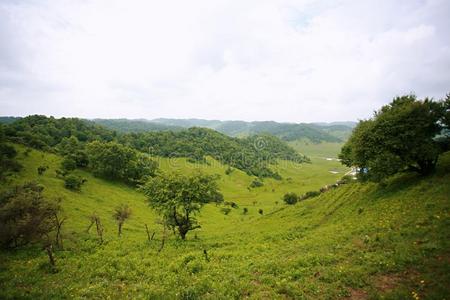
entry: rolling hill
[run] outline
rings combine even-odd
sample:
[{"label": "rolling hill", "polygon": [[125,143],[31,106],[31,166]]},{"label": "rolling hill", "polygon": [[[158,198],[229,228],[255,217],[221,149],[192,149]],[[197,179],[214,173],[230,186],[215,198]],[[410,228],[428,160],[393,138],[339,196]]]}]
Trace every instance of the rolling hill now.
[{"label": "rolling hill", "polygon": [[99,124],[119,132],[127,132],[159,131],[163,130],[178,131],[183,128],[201,127],[212,129],[232,137],[243,137],[258,134],[270,134],[276,136],[285,141],[290,141],[306,139],[314,143],[327,142],[341,143],[347,139],[356,123],[352,122],[330,123],[312,123],[308,124],[304,123],[281,123],[270,121],[253,122],[237,121],[227,121],[194,119],[161,119],[146,120],[108,119],[93,119],[92,121]]},{"label": "rolling hill", "polygon": [[[283,181],[266,179],[262,188],[246,189],[252,178],[238,170],[226,175],[226,166],[208,157],[209,164],[191,164],[184,158],[171,159],[158,158],[162,170],[176,169],[182,172],[192,172],[199,169],[207,173],[221,175],[220,186],[226,201],[233,201],[239,206],[226,215],[216,205],[207,205],[198,218],[202,228],[189,234],[185,243],[171,233],[160,253],[162,226],[157,222],[158,216],[147,207],[144,196],[128,186],[96,178],[81,170],[75,171],[88,180],[81,192],[72,192],[63,188],[63,182],[53,175],[61,160],[59,156],[35,150],[25,156],[24,146],[16,145],[24,170],[11,178],[7,186],[35,179],[44,186],[47,197],[63,196],[64,213],[68,218],[64,228],[64,250],[56,252],[57,269],[50,272],[45,254],[40,248],[32,247],[15,252],[0,252],[0,299],[20,298],[43,299],[87,298],[218,299],[240,298],[257,299],[337,299],[348,297],[355,299],[406,299],[416,295],[420,298],[443,299],[449,294],[450,266],[449,260],[450,204],[450,152],[442,156],[439,162],[437,174],[424,178],[411,174],[398,175],[382,184],[356,182],[344,185],[292,206],[282,204],[281,197],[287,190],[301,193],[316,189],[341,177],[347,171],[337,162],[317,158],[310,164],[299,165],[291,162],[279,162],[274,168],[283,175]],[[117,237],[117,228],[111,215],[115,206],[125,202],[133,208],[133,217],[124,226],[123,237]],[[88,217],[94,211],[99,214],[105,227],[105,242],[100,245],[94,233],[87,233]],[[37,175],[36,168],[44,162],[51,168],[41,176]],[[155,238],[148,242],[144,224],[148,225],[151,233],[155,232]],[[248,214],[243,214],[243,208],[248,208]],[[339,174],[329,173],[334,168]]]}]

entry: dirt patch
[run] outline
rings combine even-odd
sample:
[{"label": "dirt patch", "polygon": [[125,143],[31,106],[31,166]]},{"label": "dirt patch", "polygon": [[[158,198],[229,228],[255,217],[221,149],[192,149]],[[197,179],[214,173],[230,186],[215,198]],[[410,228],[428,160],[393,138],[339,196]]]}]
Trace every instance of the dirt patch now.
[{"label": "dirt patch", "polygon": [[374,285],[378,291],[382,292],[382,293],[391,291],[397,287],[402,280],[402,276],[398,274],[385,274],[387,275],[382,275],[377,277],[374,282]]},{"label": "dirt patch", "polygon": [[361,289],[351,289],[349,290],[350,296],[348,296],[348,299],[357,300],[363,300],[368,299],[368,293],[365,291]]}]

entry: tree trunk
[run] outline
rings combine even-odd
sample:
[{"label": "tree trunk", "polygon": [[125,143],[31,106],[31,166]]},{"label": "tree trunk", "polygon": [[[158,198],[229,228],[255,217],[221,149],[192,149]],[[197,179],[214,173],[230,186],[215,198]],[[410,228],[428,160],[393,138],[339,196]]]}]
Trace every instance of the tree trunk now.
[{"label": "tree trunk", "polygon": [[419,168],[419,173],[423,176],[431,174],[434,171],[436,163],[437,160],[423,160],[425,161],[420,161],[418,162]]},{"label": "tree trunk", "polygon": [[122,224],[124,223],[119,222],[118,225],[118,235],[120,238],[122,231]]},{"label": "tree trunk", "polygon": [[158,251],[158,253],[161,252],[164,246],[166,237],[166,225],[164,225],[163,229],[163,233],[161,245]]},{"label": "tree trunk", "polygon": [[147,224],[145,224],[146,231],[148,240],[150,243],[151,240],[150,235]]},{"label": "tree trunk", "polygon": [[46,251],[49,258],[49,261],[52,267],[53,266],[54,268],[55,264],[55,260],[53,254],[53,248],[51,244],[48,244],[45,248]]},{"label": "tree trunk", "polygon": [[188,231],[189,230],[185,227],[187,226],[181,225],[177,227],[179,228],[178,229],[181,239],[184,240],[186,239],[186,235]]}]

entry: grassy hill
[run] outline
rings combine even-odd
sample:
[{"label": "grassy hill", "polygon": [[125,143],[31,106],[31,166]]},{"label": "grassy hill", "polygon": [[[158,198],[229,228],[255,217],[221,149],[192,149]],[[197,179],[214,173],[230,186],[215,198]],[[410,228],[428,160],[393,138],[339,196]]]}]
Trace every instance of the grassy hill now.
[{"label": "grassy hill", "polygon": [[[255,299],[334,299],[348,297],[355,299],[377,298],[383,295],[389,299],[410,298],[416,294],[421,298],[442,299],[449,295],[450,269],[449,251],[450,213],[450,155],[443,156],[436,175],[424,179],[411,175],[399,176],[382,185],[353,183],[345,185],[293,206],[285,206],[279,198],[287,191],[302,193],[333,182],[346,171],[337,161],[313,160],[312,164],[297,165],[291,162],[280,162],[275,166],[283,177],[282,181],[265,178],[263,187],[247,190],[252,178],[237,169],[225,176],[225,166],[208,157],[209,164],[193,164],[182,158],[171,159],[159,158],[161,169],[177,169],[181,172],[190,172],[201,168],[204,172],[221,174],[220,185],[226,201],[234,201],[240,206],[224,216],[219,207],[209,205],[204,208],[199,219],[201,229],[188,234],[188,241],[182,242],[171,233],[162,251],[158,254],[163,228],[156,222],[158,218],[147,206],[143,195],[124,185],[98,179],[83,171],[76,171],[89,180],[80,193],[64,190],[62,181],[53,175],[61,160],[58,156],[33,150],[28,156],[20,155],[24,170],[11,180],[10,185],[30,180],[37,180],[45,186],[45,193],[50,197],[63,196],[64,213],[68,218],[64,228],[65,250],[56,253],[57,273],[49,272],[46,254],[42,250],[33,247],[15,252],[0,252],[0,298],[61,299],[67,298],[204,299],[246,298]],[[114,206],[126,202],[132,207],[134,215],[124,226],[123,236],[118,239],[116,225],[111,217]],[[89,222],[87,216],[94,211],[98,212],[106,229],[105,243],[99,245],[94,233],[85,233]],[[156,232],[154,241],[148,242],[143,224],[148,224],[151,233]],[[36,168],[42,164],[50,165],[50,169],[42,176],[37,175]],[[339,174],[330,174],[329,169],[339,170]],[[248,207],[249,214],[243,215],[243,207]],[[207,250],[209,262],[204,256],[203,250]],[[19,152],[24,153],[24,147],[18,145]],[[258,209],[263,209],[263,215],[258,214]]]}]

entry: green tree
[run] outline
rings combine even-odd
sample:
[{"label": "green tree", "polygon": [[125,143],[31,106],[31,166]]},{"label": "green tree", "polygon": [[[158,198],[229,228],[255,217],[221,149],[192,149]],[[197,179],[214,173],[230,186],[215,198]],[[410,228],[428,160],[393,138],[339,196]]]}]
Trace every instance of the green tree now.
[{"label": "green tree", "polygon": [[42,193],[43,187],[34,182],[30,182],[7,191],[0,195],[0,245],[4,248],[13,248],[25,245],[31,243],[50,243],[50,233],[60,230],[58,218],[61,208],[58,201],[51,201],[45,198]]},{"label": "green tree", "polygon": [[443,150],[436,138],[445,128],[444,120],[445,110],[445,101],[433,101],[429,99],[419,100],[413,95],[406,96],[397,97],[389,104],[377,111],[372,119],[360,121],[347,142],[343,147],[339,156],[345,165],[359,168],[359,177],[377,181],[404,170],[412,170],[424,175],[428,174],[434,170],[439,155]]},{"label": "green tree", "polygon": [[16,160],[17,152],[13,146],[6,144],[6,138],[3,132],[3,127],[0,123],[0,180],[2,180],[10,171],[17,172],[22,169],[22,165]]},{"label": "green tree", "polygon": [[69,157],[65,157],[61,163],[61,169],[67,172],[69,172],[75,170],[77,166],[76,162],[73,158]]},{"label": "green tree", "polygon": [[283,197],[283,201],[287,204],[292,205],[297,203],[299,198],[297,194],[292,192],[288,192],[290,193],[286,193]]},{"label": "green tree", "polygon": [[201,173],[188,176],[177,174],[164,174],[149,179],[141,189],[147,197],[149,205],[160,214],[163,216],[165,224],[173,229],[177,229],[180,236],[184,241],[186,234],[190,231],[200,227],[194,217],[206,203],[219,203],[223,202],[223,197],[219,190],[217,182],[217,176],[206,175]]},{"label": "green tree", "polygon": [[76,191],[80,191],[81,190],[81,186],[86,182],[86,179],[84,179],[78,176],[74,175],[68,175],[68,176],[64,178],[64,187],[70,190]]}]

